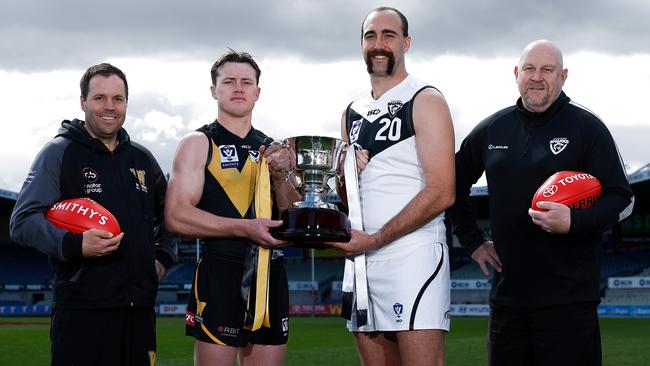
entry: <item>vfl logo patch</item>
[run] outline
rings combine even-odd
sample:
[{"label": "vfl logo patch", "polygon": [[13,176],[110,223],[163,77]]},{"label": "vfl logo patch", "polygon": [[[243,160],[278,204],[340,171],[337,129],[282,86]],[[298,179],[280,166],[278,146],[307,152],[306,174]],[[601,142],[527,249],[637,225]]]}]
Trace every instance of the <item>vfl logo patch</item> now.
[{"label": "vfl logo patch", "polygon": [[236,167],[239,165],[239,161],[236,148],[234,145],[225,145],[219,146],[220,160],[222,169]]},{"label": "vfl logo patch", "polygon": [[350,140],[350,144],[351,144],[357,141],[359,136],[360,129],[363,121],[363,119],[358,119],[360,120],[353,121],[349,134]]},{"label": "vfl logo patch", "polygon": [[387,106],[388,108],[389,113],[391,117],[394,117],[399,110],[403,107],[403,102],[399,101],[390,101]]},{"label": "vfl logo patch", "polygon": [[260,155],[260,153],[259,151],[249,150],[249,155],[254,163],[258,163]]},{"label": "vfl logo patch", "polygon": [[282,321],[282,330],[283,332],[287,332],[289,327],[288,322],[288,318],[283,318]]},{"label": "vfl logo patch", "polygon": [[549,141],[549,143],[551,152],[555,155],[556,155],[563,151],[569,143],[569,140],[566,138],[555,138]]},{"label": "vfl logo patch", "polygon": [[396,318],[396,322],[402,322],[401,315],[402,317],[403,311],[403,305],[399,303],[395,303],[393,306],[393,309],[397,319]]}]

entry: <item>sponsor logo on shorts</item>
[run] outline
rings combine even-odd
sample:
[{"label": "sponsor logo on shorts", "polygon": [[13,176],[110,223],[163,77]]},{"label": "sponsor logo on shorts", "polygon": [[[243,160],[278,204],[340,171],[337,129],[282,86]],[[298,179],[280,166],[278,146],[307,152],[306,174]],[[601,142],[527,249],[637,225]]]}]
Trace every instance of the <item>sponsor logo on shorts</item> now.
[{"label": "sponsor logo on shorts", "polygon": [[289,325],[288,324],[288,318],[283,318],[282,321],[282,331],[284,332],[288,332]]},{"label": "sponsor logo on shorts", "polygon": [[195,326],[195,318],[193,313],[191,312],[186,312],[185,317],[185,324],[189,326]]},{"label": "sponsor logo on shorts", "polygon": [[393,305],[393,309],[396,316],[396,322],[400,323],[400,322],[404,321],[401,319],[403,312],[403,305],[397,302]]},{"label": "sponsor logo on shorts", "polygon": [[446,319],[450,319],[451,317],[451,310],[447,310],[445,313],[444,318]]},{"label": "sponsor logo on shorts", "polygon": [[217,328],[217,332],[223,337],[229,337],[234,338],[240,335],[241,331],[241,329],[232,327],[222,326],[218,326]]}]

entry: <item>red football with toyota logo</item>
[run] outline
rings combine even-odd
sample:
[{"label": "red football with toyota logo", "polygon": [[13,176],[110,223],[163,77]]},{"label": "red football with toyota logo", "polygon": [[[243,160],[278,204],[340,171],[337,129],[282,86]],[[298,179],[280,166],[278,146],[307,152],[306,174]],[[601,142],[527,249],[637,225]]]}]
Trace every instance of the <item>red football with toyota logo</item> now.
[{"label": "red football with toyota logo", "polygon": [[535,205],[541,201],[549,201],[564,204],[572,208],[586,208],[592,206],[601,195],[601,185],[597,178],[587,173],[572,171],[560,171],[549,177],[539,188],[534,195],[532,201],[531,208],[537,210],[542,211]]},{"label": "red football with toyota logo", "polygon": [[45,214],[46,218],[56,226],[74,233],[82,233],[92,228],[96,228],[110,232],[117,236],[121,231],[120,226],[116,218],[104,207],[95,201],[89,198],[75,198],[73,199],[63,200],[53,205]]}]

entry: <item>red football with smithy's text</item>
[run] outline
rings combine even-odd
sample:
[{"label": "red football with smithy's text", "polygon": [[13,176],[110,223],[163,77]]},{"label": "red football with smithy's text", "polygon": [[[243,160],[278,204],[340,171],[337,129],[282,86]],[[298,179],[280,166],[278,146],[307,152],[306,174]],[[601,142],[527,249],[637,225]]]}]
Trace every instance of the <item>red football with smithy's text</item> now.
[{"label": "red football with smithy's text", "polygon": [[113,235],[118,235],[121,231],[120,226],[116,218],[104,207],[90,198],[75,198],[73,199],[63,200],[53,205],[45,214],[46,218],[56,226],[74,233],[82,233],[93,228],[99,229],[113,233]]},{"label": "red football with smithy's text", "polygon": [[539,188],[534,195],[532,201],[531,208],[537,210],[542,210],[535,205],[539,202],[546,201],[560,203],[573,208],[586,208],[592,206],[601,195],[601,185],[597,178],[587,173],[572,171],[560,171],[549,177]]}]

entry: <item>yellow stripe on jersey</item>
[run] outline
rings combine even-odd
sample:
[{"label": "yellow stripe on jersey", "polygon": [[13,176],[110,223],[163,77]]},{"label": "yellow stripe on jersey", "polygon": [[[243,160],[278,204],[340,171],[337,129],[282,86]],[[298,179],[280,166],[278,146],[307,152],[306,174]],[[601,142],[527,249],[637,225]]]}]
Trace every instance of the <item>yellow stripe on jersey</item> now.
[{"label": "yellow stripe on jersey", "polygon": [[246,161],[241,171],[236,168],[230,168],[222,169],[219,151],[219,147],[211,140],[213,153],[208,169],[224,190],[230,200],[236,208],[242,217],[244,217],[253,200],[254,195],[255,183],[257,175],[257,163],[253,162],[251,158],[246,154]]}]

